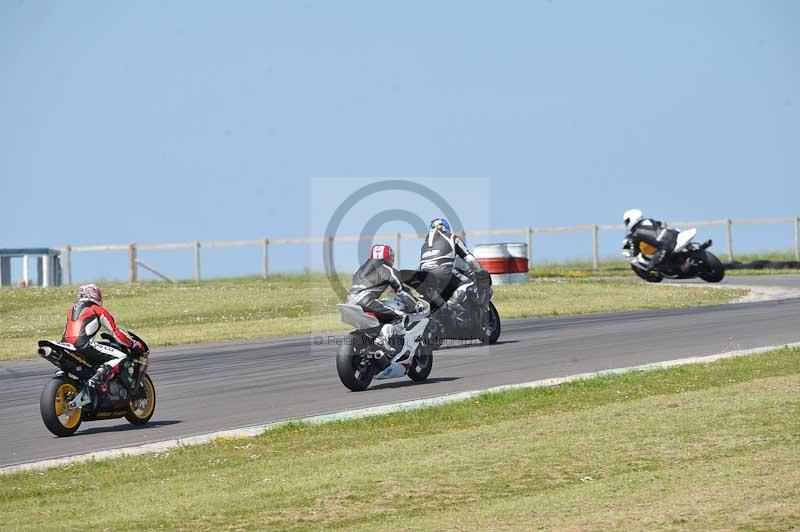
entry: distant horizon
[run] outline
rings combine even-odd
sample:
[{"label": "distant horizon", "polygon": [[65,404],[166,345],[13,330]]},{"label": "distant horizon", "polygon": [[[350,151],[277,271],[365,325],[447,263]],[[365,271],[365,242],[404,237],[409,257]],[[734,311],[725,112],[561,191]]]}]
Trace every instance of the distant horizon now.
[{"label": "distant horizon", "polygon": [[[181,0],[164,4],[31,1],[0,3],[0,207],[0,247],[154,243],[319,236],[334,208],[358,183],[407,178],[429,186],[450,203],[469,229],[618,224],[625,209],[640,208],[648,216],[669,221],[787,217],[800,215],[800,68],[800,3],[784,0],[766,3],[719,0],[703,2],[595,2],[510,1],[499,6],[453,1],[383,5],[357,1],[288,3],[245,1],[232,5]],[[404,211],[405,219],[378,228],[385,232],[410,231],[409,219],[429,220],[441,215],[435,203],[385,192],[356,207],[342,222],[341,234],[356,234],[381,211]],[[734,252],[794,249],[794,230],[787,226],[734,226]],[[204,270],[210,277],[258,273],[260,250],[203,250]],[[590,256],[591,235],[579,233],[535,237],[534,256],[549,261]],[[75,254],[75,271],[86,279],[125,274],[125,253]],[[321,251],[310,246],[276,246],[270,260],[278,272],[319,266]],[[175,277],[192,277],[192,250],[145,253],[144,258]],[[616,255],[623,234],[600,233],[600,256]],[[717,251],[726,249],[724,227],[699,229],[699,237],[714,239]],[[358,263],[358,247],[344,247],[342,269]]]}]

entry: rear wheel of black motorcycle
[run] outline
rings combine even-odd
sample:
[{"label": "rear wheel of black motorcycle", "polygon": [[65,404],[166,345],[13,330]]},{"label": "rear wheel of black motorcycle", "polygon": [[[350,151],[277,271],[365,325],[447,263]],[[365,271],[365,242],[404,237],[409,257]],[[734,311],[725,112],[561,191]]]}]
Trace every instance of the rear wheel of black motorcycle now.
[{"label": "rear wheel of black motorcycle", "polygon": [[663,279],[663,274],[653,271],[647,272],[635,266],[631,265],[632,270],[635,272],[637,276],[648,282],[653,283],[660,283]]},{"label": "rear wheel of black motorcycle", "polygon": [[481,343],[490,345],[494,344],[498,341],[501,331],[501,323],[498,311],[492,302],[489,302],[489,306],[483,313],[483,321],[481,325],[480,336]]},{"label": "rear wheel of black motorcycle", "polygon": [[156,394],[154,385],[149,375],[146,374],[142,382],[142,389],[138,395],[130,399],[128,413],[124,416],[129,422],[135,425],[142,425],[148,422],[152,416],[154,412],[156,401]]},{"label": "rear wheel of black motorcycle", "polygon": [[75,433],[81,424],[82,408],[69,409],[67,405],[79,392],[79,385],[73,380],[63,376],[59,376],[50,380],[45,386],[40,397],[40,409],[42,420],[50,432],[59,437],[69,436]]},{"label": "rear wheel of black motorcycle", "polygon": [[417,382],[426,380],[430,374],[433,366],[433,349],[427,345],[419,345],[416,356],[415,356],[412,364],[408,371],[408,377]]},{"label": "rear wheel of black motorcycle", "polygon": [[699,267],[698,276],[705,281],[715,283],[723,280],[725,273],[724,267],[720,260],[713,254],[707,251],[705,251],[706,257],[704,263]]},{"label": "rear wheel of black motorcycle", "polygon": [[[350,341],[340,346],[337,355],[336,362],[337,372],[341,381],[346,387],[352,391],[362,391],[366,390],[372,381],[373,375],[371,366],[365,364],[361,355],[357,350],[356,346],[358,342]],[[350,340],[355,340],[351,335]]]}]

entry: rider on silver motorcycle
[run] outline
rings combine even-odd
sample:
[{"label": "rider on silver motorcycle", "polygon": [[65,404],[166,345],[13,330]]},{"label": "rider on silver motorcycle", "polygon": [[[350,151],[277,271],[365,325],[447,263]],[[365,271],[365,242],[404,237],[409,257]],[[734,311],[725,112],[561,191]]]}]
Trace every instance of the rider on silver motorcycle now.
[{"label": "rider on silver motorcycle", "polygon": [[464,315],[463,303],[466,297],[466,291],[477,281],[490,284],[490,276],[481,266],[460,237],[452,233],[450,225],[446,219],[438,218],[431,221],[428,234],[421,248],[420,255],[420,269],[429,273],[426,278],[431,284],[427,290],[433,307],[437,309],[443,307],[450,309],[454,316]]},{"label": "rider on silver motorcycle", "polygon": [[[370,258],[353,274],[353,284],[348,293],[347,299],[349,303],[361,306],[365,311],[373,314],[383,324],[380,341],[387,350],[392,350],[388,340],[393,336],[402,334],[405,330],[405,319],[408,313],[414,311],[417,301],[404,286],[400,279],[398,272],[394,267],[394,252],[390,246],[381,244],[372,246],[370,253]],[[390,305],[378,299],[389,286],[393,289],[401,305]]]},{"label": "rider on silver motorcycle", "polygon": [[630,241],[631,249],[634,256],[642,251],[639,246],[643,243],[656,249],[655,253],[652,253],[648,263],[644,264],[637,261],[631,262],[634,266],[648,273],[663,262],[668,255],[674,250],[676,244],[678,231],[666,228],[662,222],[651,218],[644,218],[641,209],[631,209],[624,212],[623,219],[628,234],[625,238]]}]

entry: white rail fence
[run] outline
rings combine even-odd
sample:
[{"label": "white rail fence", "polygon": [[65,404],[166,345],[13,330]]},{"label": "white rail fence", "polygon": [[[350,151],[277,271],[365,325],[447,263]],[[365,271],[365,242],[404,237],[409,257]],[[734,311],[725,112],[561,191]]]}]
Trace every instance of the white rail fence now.
[{"label": "white rail fence", "polygon": [[[140,266],[169,281],[176,282],[172,278],[162,273],[138,259],[138,252],[144,250],[194,250],[194,278],[197,283],[201,280],[201,249],[256,247],[261,248],[263,253],[262,274],[266,279],[270,274],[269,256],[271,246],[306,244],[325,244],[325,237],[311,237],[309,238],[292,238],[247,240],[143,244],[138,243],[73,246],[69,245],[61,249],[66,283],[72,285],[72,254],[111,251],[128,251],[129,261],[129,281],[134,284],[138,279],[138,267]],[[620,224],[602,225],[588,225],[549,227],[530,227],[490,230],[466,230],[462,236],[473,237],[490,237],[508,235],[519,235],[528,241],[529,262],[533,265],[534,235],[552,233],[591,233],[591,249],[593,269],[598,269],[600,261],[599,252],[599,233],[603,231],[624,231],[624,226]],[[800,260],[800,216],[789,217],[754,219],[729,219],[705,221],[669,222],[669,227],[681,228],[711,226],[722,226],[726,228],[728,261],[734,261],[733,234],[733,225],[774,224],[792,224],[794,228],[796,260]],[[335,236],[335,242],[355,242],[366,239],[394,241],[398,262],[402,239],[418,239],[423,238],[415,233],[393,233],[370,236],[349,235]],[[328,258],[331,263],[334,240],[331,239]]]}]

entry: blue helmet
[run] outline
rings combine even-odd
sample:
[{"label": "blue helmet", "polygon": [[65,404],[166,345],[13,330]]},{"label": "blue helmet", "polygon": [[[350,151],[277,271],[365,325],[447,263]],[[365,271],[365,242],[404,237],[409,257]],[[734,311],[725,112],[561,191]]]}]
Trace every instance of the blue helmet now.
[{"label": "blue helmet", "polygon": [[431,221],[429,228],[432,231],[437,229],[446,234],[451,234],[451,227],[447,219],[443,218],[439,218]]}]

